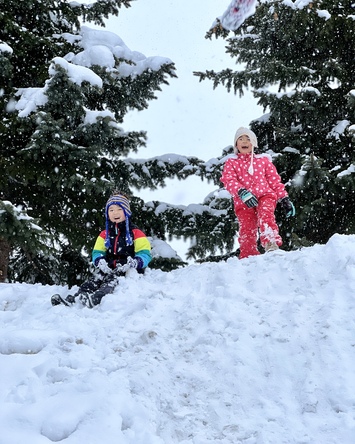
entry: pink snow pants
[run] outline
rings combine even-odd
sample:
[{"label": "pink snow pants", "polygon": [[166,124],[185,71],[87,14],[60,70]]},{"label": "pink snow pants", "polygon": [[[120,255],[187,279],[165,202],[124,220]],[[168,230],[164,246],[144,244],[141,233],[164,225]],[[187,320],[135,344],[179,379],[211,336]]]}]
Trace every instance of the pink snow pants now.
[{"label": "pink snow pants", "polygon": [[278,247],[282,245],[282,240],[279,234],[278,227],[276,223],[275,216],[276,201],[272,197],[265,196],[258,199],[258,207],[250,208],[244,206],[236,211],[236,215],[239,223],[239,236],[240,254],[239,258],[241,259],[260,254],[257,248],[257,243],[258,233],[259,231],[261,245],[264,246],[269,242],[277,243]]}]

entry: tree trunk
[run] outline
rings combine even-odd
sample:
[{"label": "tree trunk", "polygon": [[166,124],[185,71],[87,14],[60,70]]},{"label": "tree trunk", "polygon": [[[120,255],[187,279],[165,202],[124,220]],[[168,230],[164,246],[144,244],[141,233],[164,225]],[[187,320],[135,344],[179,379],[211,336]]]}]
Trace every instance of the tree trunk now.
[{"label": "tree trunk", "polygon": [[9,261],[9,257],[11,248],[10,244],[6,239],[2,238],[0,238],[0,283],[3,283],[7,281],[7,274]]}]

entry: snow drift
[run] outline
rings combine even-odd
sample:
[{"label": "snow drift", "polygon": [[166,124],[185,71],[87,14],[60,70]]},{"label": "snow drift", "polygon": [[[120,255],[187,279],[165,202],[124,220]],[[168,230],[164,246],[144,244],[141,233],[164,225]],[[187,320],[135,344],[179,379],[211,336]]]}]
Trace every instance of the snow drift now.
[{"label": "snow drift", "polygon": [[56,442],[68,444],[180,444],[232,443],[279,444],[283,443],[350,444],[355,443],[355,337],[354,333],[355,277],[355,236],[334,235],[328,243],[292,252],[276,252],[240,261],[233,259],[226,262],[194,265],[168,273],[149,269],[144,277],[133,272],[121,281],[115,293],[106,297],[101,305],[91,310],[79,305],[73,307],[51,306],[49,297],[56,292],[66,295],[67,289],[62,287],[20,284],[0,284],[1,325],[0,350],[1,444],[46,444]]}]

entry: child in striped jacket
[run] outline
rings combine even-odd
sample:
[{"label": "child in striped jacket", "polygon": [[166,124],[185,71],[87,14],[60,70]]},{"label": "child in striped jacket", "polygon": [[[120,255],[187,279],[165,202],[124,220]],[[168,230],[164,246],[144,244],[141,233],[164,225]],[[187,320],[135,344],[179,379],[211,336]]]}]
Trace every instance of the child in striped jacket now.
[{"label": "child in striped jacket", "polygon": [[90,308],[99,304],[104,296],[113,292],[118,282],[118,278],[125,275],[129,269],[136,269],[138,273],[143,273],[151,260],[151,245],[145,234],[131,222],[131,218],[132,214],[128,198],[122,192],[115,192],[108,200],[105,207],[106,227],[99,235],[96,240],[92,253],[92,261],[97,270],[92,278],[80,286],[78,292],[74,295],[69,295],[65,299],[52,297],[52,304],[56,305],[63,302],[66,306],[74,303],[77,296],[83,305],[85,305]]}]

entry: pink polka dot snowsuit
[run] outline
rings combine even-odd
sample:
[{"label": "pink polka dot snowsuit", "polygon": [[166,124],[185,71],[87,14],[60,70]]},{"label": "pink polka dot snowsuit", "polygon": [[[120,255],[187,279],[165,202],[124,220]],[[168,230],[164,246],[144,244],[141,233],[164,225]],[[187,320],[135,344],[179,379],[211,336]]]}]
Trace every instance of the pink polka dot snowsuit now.
[{"label": "pink polka dot snowsuit", "polygon": [[[250,174],[248,170],[250,166],[252,157],[251,153],[244,154],[239,153],[227,159],[222,173],[221,180],[228,192],[232,195],[234,204],[235,213],[238,219],[239,225],[239,231],[240,259],[259,254],[257,247],[257,242],[258,230],[260,235],[260,241],[263,246],[270,242],[275,242],[278,246],[282,246],[282,240],[280,236],[274,213],[276,207],[277,201],[288,195],[277,171],[276,168],[266,155],[253,155],[253,165],[254,173]],[[258,205],[253,208],[248,208],[242,201],[238,195],[238,191],[242,188],[245,188],[254,194],[258,200]]]}]

